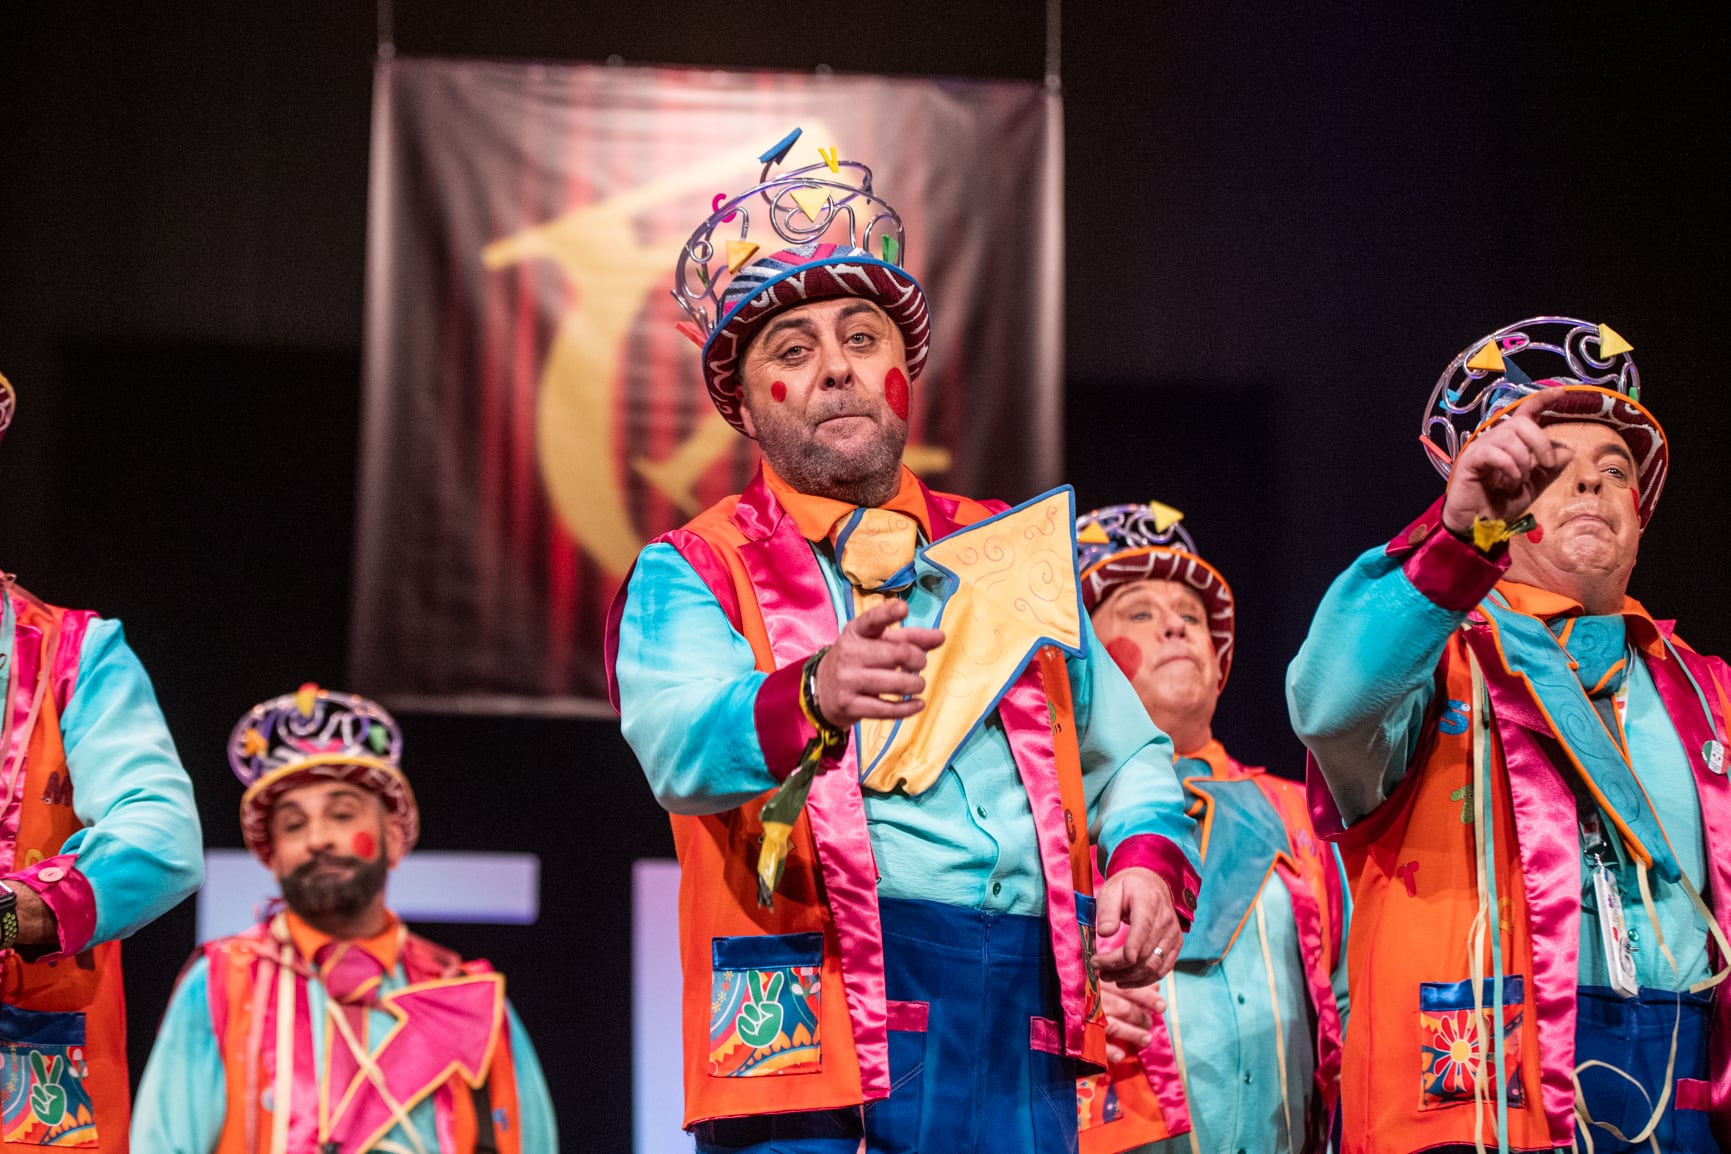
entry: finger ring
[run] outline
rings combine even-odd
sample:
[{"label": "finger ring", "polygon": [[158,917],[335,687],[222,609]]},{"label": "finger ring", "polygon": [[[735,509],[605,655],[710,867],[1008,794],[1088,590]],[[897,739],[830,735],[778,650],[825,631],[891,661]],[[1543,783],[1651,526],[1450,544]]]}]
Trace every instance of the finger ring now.
[{"label": "finger ring", "polygon": [[1163,958],[1164,956],[1164,951],[1161,946],[1155,945],[1153,952],[1155,956]]}]

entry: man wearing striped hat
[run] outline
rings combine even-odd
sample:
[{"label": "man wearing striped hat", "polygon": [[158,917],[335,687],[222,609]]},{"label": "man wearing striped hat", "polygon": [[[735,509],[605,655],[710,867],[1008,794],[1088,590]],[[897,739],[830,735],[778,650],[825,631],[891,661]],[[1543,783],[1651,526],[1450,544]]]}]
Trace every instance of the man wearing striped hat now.
[{"label": "man wearing striped hat", "polygon": [[1345,1016],[1345,944],[1348,907],[1339,857],[1314,834],[1301,787],[1235,761],[1212,732],[1216,708],[1232,662],[1235,625],[1233,594],[1221,574],[1199,556],[1177,510],[1153,503],[1117,505],[1086,514],[1077,521],[1078,570],[1096,635],[1133,685],[1150,716],[1181,752],[1176,767],[1202,831],[1203,883],[1195,921],[1174,969],[1157,988],[1104,991],[1114,1058],[1110,1071],[1079,1083],[1082,1154],[1210,1152],[1284,1154],[1323,1149],[1337,1092],[1341,1023]]},{"label": "man wearing striped hat", "polygon": [[1447,479],[1446,494],[1389,543],[1364,554],[1331,586],[1287,678],[1291,719],[1312,754],[1309,793],[1319,830],[1342,847],[1357,908],[1349,950],[1352,1008],[1342,1081],[1344,1152],[1586,1149],[1697,1152],[1731,1147],[1731,1004],[1721,983],[1731,959],[1721,928],[1731,907],[1731,787],[1725,776],[1731,673],[1720,659],[1699,656],[1627,593],[1641,535],[1659,499],[1669,460],[1664,433],[1644,406],[1630,344],[1607,325],[1542,316],[1501,329],[1456,355],[1435,386],[1421,427],[1427,449]]},{"label": "man wearing striped hat", "polygon": [[400,763],[401,733],[388,713],[366,698],[308,686],[257,706],[238,722],[229,741],[230,764],[246,788],[241,807],[243,840],[280,883],[284,905],[248,931],[202,945],[186,969],[171,999],[137,1095],[132,1132],[135,1148],[155,1154],[432,1154],[545,1154],[560,1148],[545,1082],[530,1039],[506,997],[503,975],[411,933],[385,904],[386,875],[412,850],[419,834],[418,808]]},{"label": "man wearing striped hat", "polygon": [[[1194,900],[1193,844],[1165,741],[1090,635],[1074,582],[1071,499],[1064,489],[1015,509],[929,490],[901,464],[913,387],[925,362],[930,331],[924,292],[903,267],[900,219],[871,189],[869,169],[851,160],[771,175],[794,138],[765,155],[762,183],[718,208],[685,246],[675,281],[716,407],[761,449],[764,464],[748,488],[644,549],[611,615],[609,672],[624,731],[672,822],[680,860],[686,1116],[700,1151],[804,1154],[918,1150],[959,1154],[1074,1150],[1074,1077],[1105,1062],[1096,970],[1130,985],[1151,983],[1170,966]],[[716,228],[736,211],[741,219],[723,264]],[[1090,961],[1094,935],[1123,928],[1123,941]],[[1094,891],[1094,847],[1108,854],[1107,879]],[[756,256],[765,236],[788,246]]]}]

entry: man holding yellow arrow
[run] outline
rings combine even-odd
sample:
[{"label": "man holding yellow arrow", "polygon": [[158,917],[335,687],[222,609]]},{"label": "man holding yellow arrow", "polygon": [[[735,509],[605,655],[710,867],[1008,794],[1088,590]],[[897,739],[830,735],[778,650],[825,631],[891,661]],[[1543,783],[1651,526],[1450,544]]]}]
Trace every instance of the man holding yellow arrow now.
[{"label": "man holding yellow arrow", "polygon": [[[1074,1151],[1074,1076],[1105,1062],[1097,973],[1135,987],[1169,970],[1196,899],[1195,849],[1166,741],[1091,634],[1074,580],[1072,497],[1062,489],[1013,509],[931,491],[902,465],[912,386],[924,365],[930,329],[923,291],[901,265],[905,246],[898,215],[872,191],[869,168],[837,157],[774,177],[798,131],[764,153],[760,184],[714,210],[681,253],[675,288],[716,406],[735,428],[758,441],[765,463],[749,487],[647,547],[614,607],[609,631],[610,677],[626,734],[673,823],[682,869],[686,1124],[708,1152]],[[1094,847],[1106,854],[1106,882],[1093,893]],[[1092,958],[1094,937],[1122,932],[1122,943]],[[737,236],[715,233],[737,211]]]}]

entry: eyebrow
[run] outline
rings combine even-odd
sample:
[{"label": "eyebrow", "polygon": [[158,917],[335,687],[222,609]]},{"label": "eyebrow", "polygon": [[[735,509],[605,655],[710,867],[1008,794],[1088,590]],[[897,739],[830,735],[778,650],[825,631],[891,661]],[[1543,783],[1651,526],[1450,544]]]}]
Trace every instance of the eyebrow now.
[{"label": "eyebrow", "polygon": [[[817,327],[807,315],[781,317],[769,323],[759,335],[760,339],[769,340],[779,333],[792,330],[803,330],[807,332],[815,332]],[[835,316],[838,321],[847,319],[863,313],[882,317],[881,311],[872,303],[861,300],[847,305]]]},{"label": "eyebrow", "polygon": [[[1636,466],[1632,454],[1619,437],[1618,439],[1601,444],[1594,454],[1595,459],[1602,458],[1607,452],[1620,457],[1632,467]],[[1565,447],[1562,442],[1552,440],[1551,445],[1556,448]]]}]

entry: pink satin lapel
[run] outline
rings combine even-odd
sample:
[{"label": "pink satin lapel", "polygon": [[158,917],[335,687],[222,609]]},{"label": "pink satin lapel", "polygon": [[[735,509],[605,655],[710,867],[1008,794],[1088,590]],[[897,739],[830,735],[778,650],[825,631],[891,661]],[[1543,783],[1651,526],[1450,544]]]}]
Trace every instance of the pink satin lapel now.
[{"label": "pink satin lapel", "polygon": [[1149,1044],[1137,1054],[1141,1068],[1161,1108],[1169,1137],[1191,1132],[1193,1125],[1169,1030],[1164,1015],[1152,1015]]},{"label": "pink satin lapel", "polygon": [[[997,706],[1031,807],[1046,887],[1047,913],[1064,1017],[1065,1048],[1072,1057],[1084,1053],[1086,981],[1087,965],[1077,913],[1062,796],[1054,767],[1056,762],[1046,699],[1038,666],[1031,663]],[[1029,772],[1029,766],[1044,767],[1045,772]]]},{"label": "pink satin lapel", "polygon": [[58,712],[64,712],[75,688],[80,668],[82,646],[88,625],[98,616],[92,611],[67,610],[62,617],[57,648],[53,661],[51,687]]},{"label": "pink satin lapel", "polygon": [[[0,801],[6,806],[0,813],[0,873],[11,873],[16,866],[16,849],[22,806],[22,780],[30,737],[30,714],[42,665],[42,634],[40,629],[22,621],[22,603],[14,597],[15,627],[12,648],[13,671],[11,700],[5,703],[4,723],[11,729],[4,766],[0,766]],[[7,671],[0,669],[0,687],[8,684]]]},{"label": "pink satin lapel", "polygon": [[[1324,935],[1321,909],[1311,886],[1298,871],[1282,863],[1276,869],[1290,896],[1308,993],[1316,1014],[1317,1064],[1314,1077],[1317,1091],[1330,1116],[1336,1104],[1342,1059],[1343,1034],[1328,965],[1329,945]],[[1331,859],[1325,867],[1334,867]]]},{"label": "pink satin lapel", "polygon": [[[256,972],[270,987],[264,1000],[266,1008],[260,1033],[263,1056],[262,1089],[270,1090],[272,1114],[289,1109],[288,1150],[316,1150],[318,1119],[318,1074],[315,1065],[310,1011],[306,977],[297,973],[295,980],[294,1070],[292,1075],[291,1102],[285,1104],[274,1100],[276,1072],[277,1001],[275,983],[279,979],[276,965],[260,965]],[[270,945],[273,958],[277,947],[273,941]]]},{"label": "pink satin lapel", "polygon": [[1579,841],[1574,819],[1575,799],[1564,779],[1521,719],[1526,691],[1505,669],[1489,629],[1477,628],[1466,633],[1484,671],[1514,817],[1513,830],[1522,862],[1522,879],[1527,900],[1532,958],[1529,1008],[1536,1021],[1541,1059],[1541,1093],[1547,1124],[1554,1139],[1573,1132],[1575,1095],[1572,1082],[1575,1048],[1581,886]]},{"label": "pink satin lapel", "polygon": [[[1731,919],[1731,841],[1731,779],[1708,769],[1701,752],[1707,740],[1725,740],[1728,719],[1718,715],[1719,734],[1711,732],[1693,687],[1673,661],[1648,659],[1648,664],[1667,714],[1673,722],[1693,770],[1700,804],[1709,873],[1702,894],[1723,928]],[[1731,997],[1722,984],[1714,993],[1714,1015],[1710,1042],[1709,1068],[1713,1073],[1709,1093],[1710,1121],[1721,1145],[1731,1149]],[[1724,709],[1719,693],[1724,681],[1719,672],[1725,664],[1677,647],[1676,651],[1713,707]],[[1721,966],[1731,959],[1720,959]]]},{"label": "pink satin lapel", "polygon": [[[858,780],[856,753],[851,740],[841,765],[814,778],[806,809],[839,942],[843,979],[860,1070],[862,1095],[869,1101],[889,1094],[885,981],[875,867]],[[828,589],[809,545],[790,518],[775,506],[759,474],[735,510],[735,523],[752,536],[767,529],[767,534],[742,546],[739,553],[762,611],[773,655],[779,667],[801,661],[821,646],[832,643],[839,632]]]}]

